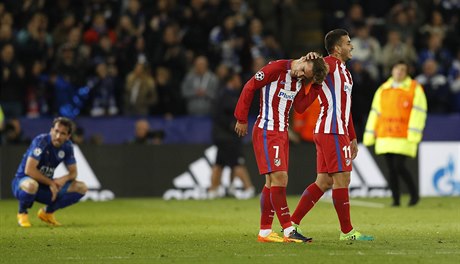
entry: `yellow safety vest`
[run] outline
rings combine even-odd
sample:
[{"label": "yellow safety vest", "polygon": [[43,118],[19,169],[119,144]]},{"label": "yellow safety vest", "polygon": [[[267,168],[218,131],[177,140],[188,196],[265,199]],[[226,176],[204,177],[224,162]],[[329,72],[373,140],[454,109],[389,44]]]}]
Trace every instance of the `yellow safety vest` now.
[{"label": "yellow safety vest", "polygon": [[422,138],[426,120],[427,104],[425,95],[422,86],[409,77],[405,78],[399,87],[392,87],[393,82],[393,78],[388,79],[385,83],[381,85],[374,95],[372,106],[366,125],[363,141],[364,145],[369,146],[375,144],[375,150],[376,154],[392,153],[415,157],[417,153],[418,145]]}]

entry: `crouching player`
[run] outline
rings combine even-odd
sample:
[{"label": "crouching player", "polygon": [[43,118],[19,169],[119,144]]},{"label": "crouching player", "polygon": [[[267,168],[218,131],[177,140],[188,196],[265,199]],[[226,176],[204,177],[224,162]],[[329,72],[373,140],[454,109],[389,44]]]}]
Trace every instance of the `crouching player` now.
[{"label": "crouching player", "polygon": [[[30,227],[31,225],[28,216],[28,209],[32,207],[33,203],[37,201],[46,205],[46,207],[39,209],[38,214],[39,219],[51,225],[56,226],[62,225],[55,218],[54,213],[56,210],[61,209],[76,203],[85,195],[87,188],[84,183],[76,180],[77,174],[76,162],[70,137],[72,132],[72,120],[65,118],[59,117],[53,120],[53,125],[49,134],[41,134],[34,138],[31,144],[24,155],[12,183],[12,188],[13,194],[19,201],[19,210],[17,216],[19,226],[24,227]],[[59,178],[53,179],[54,171],[62,161],[68,169],[69,173]]]}]

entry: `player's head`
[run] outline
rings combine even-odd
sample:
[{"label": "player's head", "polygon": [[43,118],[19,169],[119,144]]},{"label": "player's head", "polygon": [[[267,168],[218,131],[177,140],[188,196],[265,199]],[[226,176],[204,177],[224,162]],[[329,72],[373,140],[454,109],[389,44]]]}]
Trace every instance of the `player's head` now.
[{"label": "player's head", "polygon": [[59,147],[66,142],[65,141],[69,140],[71,136],[73,127],[73,123],[70,119],[63,117],[56,117],[53,122],[53,126],[50,131],[52,146]]},{"label": "player's head", "polygon": [[319,57],[315,59],[308,59],[304,56],[299,59],[294,61],[291,65],[291,76],[301,79],[309,80],[313,81],[317,83],[321,83],[327,75],[328,71],[327,65],[322,57]]},{"label": "player's head", "polygon": [[329,68],[323,58],[319,58],[311,60],[313,64],[312,71],[313,75],[312,80],[312,82],[319,84],[321,84],[325,79],[329,71]]},{"label": "player's head", "polygon": [[339,59],[344,62],[352,58],[351,52],[353,49],[349,35],[347,31],[343,29],[336,29],[327,33],[325,37],[325,47],[328,53],[329,54]]},{"label": "player's head", "polygon": [[394,81],[399,82],[403,81],[407,76],[408,75],[409,67],[408,63],[406,61],[402,60],[400,60],[393,65],[391,73],[394,80]]}]

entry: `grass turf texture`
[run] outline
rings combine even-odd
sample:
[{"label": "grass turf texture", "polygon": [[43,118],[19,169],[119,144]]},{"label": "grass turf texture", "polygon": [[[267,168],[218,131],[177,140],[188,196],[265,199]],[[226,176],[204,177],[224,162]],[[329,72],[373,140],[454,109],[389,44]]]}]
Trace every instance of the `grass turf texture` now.
[{"label": "grass turf texture", "polygon": [[[438,263],[457,263],[460,258],[460,209],[458,197],[440,198],[423,198],[415,208],[397,207],[376,208],[353,205],[353,201],[390,204],[389,198],[358,199],[352,201],[352,218],[355,228],[364,233],[374,235],[376,240],[371,242],[359,241],[339,241],[339,226],[335,211],[330,202],[319,202],[302,222],[301,227],[306,234],[314,238],[314,242],[309,244],[263,243],[256,242],[259,220],[259,202],[257,198],[245,201],[230,199],[207,201],[164,201],[160,199],[118,199],[108,202],[84,202],[57,212],[56,217],[64,226],[51,228],[37,219],[36,214],[41,204],[37,204],[29,211],[32,228],[21,228],[16,225],[17,202],[13,200],[0,200],[0,263],[54,263],[283,263]],[[292,212],[299,197],[289,197],[288,202]],[[279,233],[279,224],[275,219],[273,227]]]}]

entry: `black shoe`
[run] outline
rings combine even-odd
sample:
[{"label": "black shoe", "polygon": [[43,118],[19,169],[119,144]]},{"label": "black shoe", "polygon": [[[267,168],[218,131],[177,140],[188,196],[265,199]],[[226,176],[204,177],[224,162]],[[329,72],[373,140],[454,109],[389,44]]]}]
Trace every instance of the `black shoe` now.
[{"label": "black shoe", "polygon": [[312,242],[312,238],[306,237],[299,233],[294,229],[289,235],[290,236],[285,236],[284,239],[285,242],[304,243]]},{"label": "black shoe", "polygon": [[409,202],[408,205],[409,206],[414,206],[418,203],[420,199],[418,195],[417,197],[412,197]]}]

